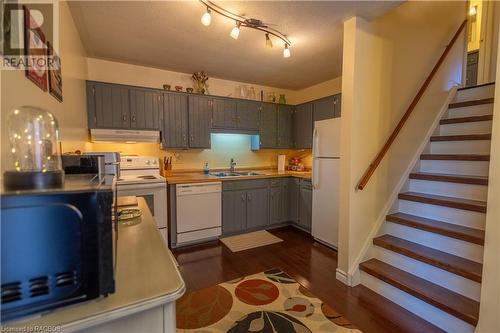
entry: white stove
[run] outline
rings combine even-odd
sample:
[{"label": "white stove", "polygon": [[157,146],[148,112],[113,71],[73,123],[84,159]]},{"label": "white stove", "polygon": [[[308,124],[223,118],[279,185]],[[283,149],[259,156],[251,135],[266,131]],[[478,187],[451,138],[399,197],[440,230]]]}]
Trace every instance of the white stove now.
[{"label": "white stove", "polygon": [[117,181],[117,188],[118,196],[131,196],[142,197],[146,202],[167,245],[167,191],[165,178],[160,175],[159,162],[158,157],[146,156],[131,156],[123,155],[120,159],[120,177]]}]

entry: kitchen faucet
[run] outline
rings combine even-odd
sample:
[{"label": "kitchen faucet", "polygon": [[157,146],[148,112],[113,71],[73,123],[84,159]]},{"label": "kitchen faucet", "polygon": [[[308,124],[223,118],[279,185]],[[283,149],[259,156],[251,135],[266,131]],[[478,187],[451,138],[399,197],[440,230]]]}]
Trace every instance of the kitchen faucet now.
[{"label": "kitchen faucet", "polygon": [[235,171],[235,167],[236,163],[234,160],[234,158],[231,158],[230,163],[230,172],[234,172]]}]

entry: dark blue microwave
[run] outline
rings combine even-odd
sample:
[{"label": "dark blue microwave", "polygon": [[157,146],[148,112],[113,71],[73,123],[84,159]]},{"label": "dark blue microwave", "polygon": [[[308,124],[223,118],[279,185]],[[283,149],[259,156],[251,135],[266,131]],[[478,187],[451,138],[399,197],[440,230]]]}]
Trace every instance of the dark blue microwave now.
[{"label": "dark blue microwave", "polygon": [[3,192],[1,196],[1,322],[16,318],[107,295],[115,291],[113,247],[116,243],[113,225],[115,188],[112,176],[100,177],[88,174],[82,175],[66,175],[63,188],[44,190]]}]

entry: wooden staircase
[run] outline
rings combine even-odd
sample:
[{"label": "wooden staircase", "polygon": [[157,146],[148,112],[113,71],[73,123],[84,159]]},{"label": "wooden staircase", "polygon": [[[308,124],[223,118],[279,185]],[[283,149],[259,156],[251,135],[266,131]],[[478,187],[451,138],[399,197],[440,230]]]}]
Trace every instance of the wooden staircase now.
[{"label": "wooden staircase", "polygon": [[473,332],[478,320],[483,248],[485,236],[484,229],[487,195],[488,176],[494,84],[460,89],[440,123],[419,161],[411,173],[403,191],[399,194],[392,213],[387,215],[378,237],[374,238],[370,259],[360,264],[361,283],[428,321],[448,332]]}]

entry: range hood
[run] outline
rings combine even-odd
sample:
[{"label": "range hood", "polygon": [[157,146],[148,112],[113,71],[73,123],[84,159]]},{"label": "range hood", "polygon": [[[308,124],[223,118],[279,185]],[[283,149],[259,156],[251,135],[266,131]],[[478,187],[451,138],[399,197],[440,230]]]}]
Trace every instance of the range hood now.
[{"label": "range hood", "polygon": [[158,143],[160,140],[160,132],[152,130],[131,130],[109,129],[90,129],[91,142],[123,142],[127,143],[144,142],[151,142]]}]

